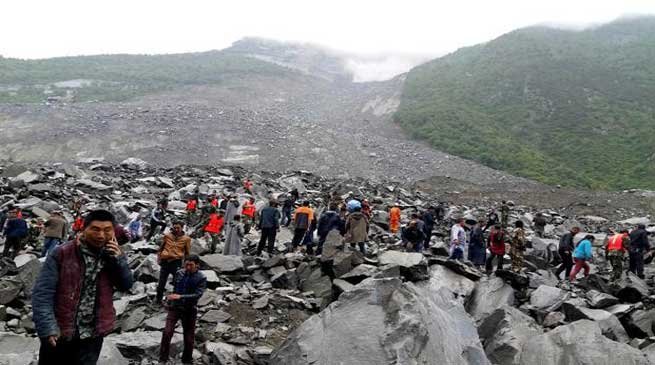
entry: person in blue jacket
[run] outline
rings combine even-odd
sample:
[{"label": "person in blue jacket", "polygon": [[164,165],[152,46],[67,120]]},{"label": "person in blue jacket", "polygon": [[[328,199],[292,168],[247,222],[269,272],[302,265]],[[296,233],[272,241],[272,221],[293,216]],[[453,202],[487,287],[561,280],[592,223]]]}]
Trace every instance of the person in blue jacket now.
[{"label": "person in blue jacket", "polygon": [[18,211],[15,209],[10,210],[4,228],[3,234],[6,238],[3,251],[3,257],[8,257],[13,259],[18,253],[21,248],[21,242],[28,234],[28,229],[26,221],[17,215]]},{"label": "person in blue jacket", "polygon": [[584,276],[587,277],[589,276],[590,268],[588,263],[592,258],[592,244],[595,239],[594,235],[587,235],[579,242],[574,251],[573,256],[574,261],[575,265],[573,270],[570,275],[570,281],[572,282],[575,280],[576,276],[581,269],[584,269]]}]

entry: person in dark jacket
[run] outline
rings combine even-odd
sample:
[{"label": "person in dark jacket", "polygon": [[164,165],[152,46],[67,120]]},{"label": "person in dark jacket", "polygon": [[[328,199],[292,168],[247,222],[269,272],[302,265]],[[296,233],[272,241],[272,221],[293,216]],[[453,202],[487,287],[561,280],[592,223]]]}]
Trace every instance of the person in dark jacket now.
[{"label": "person in dark jacket", "polygon": [[154,235],[157,227],[161,227],[161,233],[163,234],[166,227],[166,206],[163,202],[159,202],[157,207],[151,212],[150,223],[150,230],[148,235],[146,239],[149,241]]},{"label": "person in dark jacket", "polygon": [[571,230],[560,238],[558,252],[562,260],[562,263],[559,268],[554,272],[558,279],[560,279],[560,275],[564,270],[565,274],[565,280],[569,279],[571,271],[573,267],[573,259],[572,254],[575,248],[573,239],[580,231],[580,227],[572,227]]},{"label": "person in dark jacket", "polygon": [[630,240],[629,257],[629,271],[635,274],[642,279],[644,278],[644,255],[649,252],[651,248],[648,237],[648,233],[645,228],[645,225],[639,224],[636,229],[631,232],[629,236]]},{"label": "person in dark jacket", "polygon": [[476,223],[472,229],[470,234],[468,255],[468,259],[477,267],[481,269],[485,265],[486,259],[486,252],[484,236],[482,228],[482,225],[484,225],[484,221],[476,222]]},{"label": "person in dark jacket", "polygon": [[133,279],[126,257],[114,237],[114,216],[106,210],[94,210],[85,217],[85,227],[80,241],[71,241],[55,248],[47,257],[33,288],[32,297],[33,322],[41,342],[38,364],[95,364],[101,351],[104,337],[114,330],[115,312],[113,305],[114,290],[127,291],[132,287]]},{"label": "person in dark jacket", "polygon": [[281,225],[287,227],[291,224],[292,220],[292,213],[294,206],[296,200],[290,195],[288,194],[287,193],[286,198],[283,202],[282,212]]},{"label": "person in dark jacket", "polygon": [[28,234],[28,229],[27,222],[22,218],[18,217],[18,212],[15,208],[9,211],[8,218],[5,224],[3,234],[6,238],[3,251],[3,257],[9,257],[13,259],[18,253],[21,247],[21,242]]},{"label": "person in dark jacket", "polygon": [[415,220],[411,220],[407,226],[401,229],[401,238],[403,246],[405,247],[407,251],[422,252],[423,246],[425,239],[425,235],[424,231],[419,228],[419,223]]},{"label": "person in dark jacket", "polygon": [[260,213],[258,228],[261,232],[260,240],[257,249],[257,255],[261,255],[265,245],[267,242],[267,252],[272,256],[277,232],[280,230],[280,214],[277,201],[271,200],[268,206],[262,209]]},{"label": "person in dark jacket", "polygon": [[342,235],[344,232],[344,222],[337,211],[338,207],[336,203],[332,202],[328,208],[328,210],[322,213],[318,221],[317,233],[319,238],[317,250],[315,255],[322,255],[323,246],[330,231],[334,230],[338,230]]},{"label": "person in dark jacket", "polygon": [[486,232],[487,229],[494,226],[498,223],[499,218],[498,215],[494,209],[492,209],[487,216],[487,222],[482,232]]},{"label": "person in dark jacket", "polygon": [[424,223],[424,230],[425,236],[424,243],[423,247],[427,249],[430,245],[430,240],[432,235],[432,231],[434,227],[435,223],[432,207],[423,213],[423,215],[422,219]]},{"label": "person in dark jacket", "polygon": [[182,363],[187,364],[191,364],[193,360],[192,356],[194,345],[195,331],[197,315],[197,306],[198,300],[202,297],[207,285],[206,277],[199,271],[200,259],[197,255],[191,255],[186,258],[184,268],[178,271],[175,276],[174,283],[174,292],[166,297],[168,303],[167,308],[168,312],[160,346],[159,361],[165,363],[169,361],[170,346],[171,340],[174,334],[177,323],[180,319],[182,323],[184,342],[184,347],[182,357]]}]

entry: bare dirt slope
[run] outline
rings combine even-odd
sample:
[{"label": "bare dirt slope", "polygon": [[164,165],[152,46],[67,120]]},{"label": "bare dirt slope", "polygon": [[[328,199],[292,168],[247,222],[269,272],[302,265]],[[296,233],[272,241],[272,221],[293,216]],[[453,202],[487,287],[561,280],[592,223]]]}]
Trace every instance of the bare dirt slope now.
[{"label": "bare dirt slope", "polygon": [[369,83],[331,82],[310,76],[272,77],[243,75],[220,85],[186,87],[124,103],[16,104],[0,104],[0,157],[20,161],[62,161],[99,156],[114,162],[129,157],[138,157],[156,165],[231,163],[276,171],[303,170],[334,176],[384,177],[406,181],[435,176],[450,176],[476,184],[534,184],[466,160],[442,153],[408,138],[389,118],[398,104],[403,79],[399,78],[387,82]]}]

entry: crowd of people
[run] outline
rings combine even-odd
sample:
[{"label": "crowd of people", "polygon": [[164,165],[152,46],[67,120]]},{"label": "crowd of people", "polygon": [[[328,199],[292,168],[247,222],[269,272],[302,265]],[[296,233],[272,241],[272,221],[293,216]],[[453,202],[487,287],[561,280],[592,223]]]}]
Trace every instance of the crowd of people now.
[{"label": "crowd of people", "polygon": [[[132,207],[126,226],[118,224],[113,214],[105,210],[94,210],[82,215],[82,205],[75,201],[71,212],[74,218],[70,225],[61,210],[54,210],[47,220],[25,219],[19,207],[8,206],[0,217],[0,227],[5,238],[3,256],[13,258],[29,244],[46,260],[34,287],[32,297],[33,319],[41,341],[40,364],[95,363],[102,347],[103,337],[113,329],[115,318],[112,299],[114,290],[128,291],[134,282],[122,245],[146,239],[158,245],[157,255],[160,271],[154,303],[165,307],[168,312],[160,346],[160,362],[169,361],[170,344],[177,322],[181,321],[184,334],[183,363],[191,363],[197,312],[197,303],[206,287],[206,278],[199,270],[200,258],[192,253],[192,238],[205,237],[208,252],[226,255],[242,255],[244,248],[241,241],[255,229],[260,233],[255,255],[273,255],[277,250],[309,255],[322,255],[325,242],[331,232],[336,232],[349,249],[368,254],[373,210],[367,198],[349,194],[344,197],[332,192],[322,199],[309,199],[295,189],[279,196],[268,196],[266,201],[258,202],[253,193],[255,186],[251,180],[245,178],[241,195],[234,192],[200,194],[196,191],[187,193],[185,215],[173,214],[168,208],[168,200],[162,199],[147,213],[139,206]],[[524,253],[529,243],[523,220],[509,222],[513,203],[503,201],[498,213],[494,208],[482,219],[454,217],[447,243],[449,259],[466,260],[489,275],[493,272],[494,260],[497,271],[503,269],[506,254],[511,258],[511,270],[519,274],[524,268]],[[437,225],[447,224],[447,205],[443,203],[422,207],[404,207],[398,202],[388,207],[387,234],[397,237],[398,249],[420,253],[430,249],[438,241],[434,238]],[[603,246],[612,268],[611,280],[620,280],[625,256],[629,257],[628,271],[644,278],[644,261],[652,255],[647,233],[643,224],[630,231],[625,229],[610,232]],[[558,279],[573,282],[581,271],[588,277],[593,256],[594,235],[586,235],[576,243],[580,228],[574,227],[560,238],[558,250],[560,266],[552,269]],[[543,237],[548,220],[544,214],[537,214],[531,224],[536,236]],[[276,246],[277,236],[283,226],[293,236],[287,247]],[[169,281],[173,291],[165,293]]]}]

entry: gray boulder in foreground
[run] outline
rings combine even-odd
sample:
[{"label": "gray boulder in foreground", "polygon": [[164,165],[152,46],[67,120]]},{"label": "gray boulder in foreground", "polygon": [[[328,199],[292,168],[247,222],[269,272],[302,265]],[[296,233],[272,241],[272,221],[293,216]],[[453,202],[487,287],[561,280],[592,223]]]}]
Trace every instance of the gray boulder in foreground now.
[{"label": "gray boulder in foreground", "polygon": [[342,294],[339,301],[333,303],[320,313],[311,317],[292,333],[282,345],[272,354],[270,364],[276,365],[391,364],[490,364],[485,354],[472,321],[459,302],[452,299],[452,292],[447,290],[429,291],[430,285],[418,285],[403,282],[396,278],[382,279],[367,279],[350,291]]},{"label": "gray boulder in foreground", "polygon": [[605,365],[646,365],[651,364],[642,352],[628,345],[610,340],[603,335],[598,323],[587,320],[581,320],[570,324],[562,326],[542,335],[533,337],[526,342],[522,351],[520,364],[525,365],[577,365],[582,364]]}]

